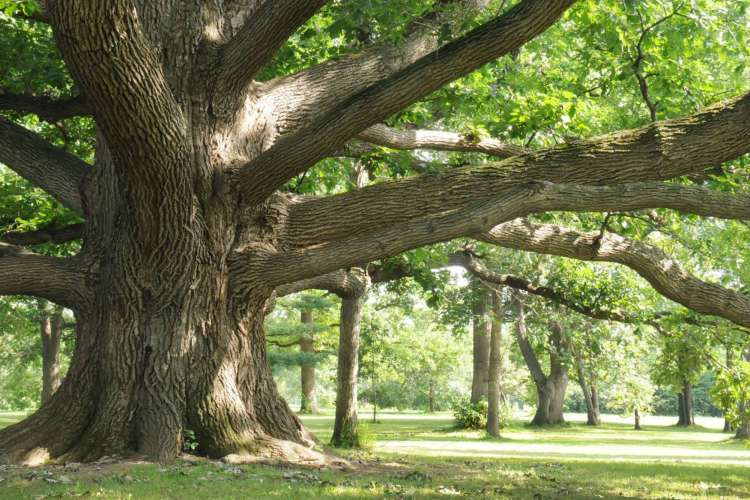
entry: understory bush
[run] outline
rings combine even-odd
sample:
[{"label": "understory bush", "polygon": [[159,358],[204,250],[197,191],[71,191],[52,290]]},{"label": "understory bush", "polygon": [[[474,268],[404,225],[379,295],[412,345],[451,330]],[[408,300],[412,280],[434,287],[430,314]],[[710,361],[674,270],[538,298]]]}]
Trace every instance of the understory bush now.
[{"label": "understory bush", "polygon": [[487,424],[488,403],[486,399],[481,399],[478,403],[472,403],[465,400],[455,402],[453,406],[453,413],[457,427],[465,429],[485,429]]}]

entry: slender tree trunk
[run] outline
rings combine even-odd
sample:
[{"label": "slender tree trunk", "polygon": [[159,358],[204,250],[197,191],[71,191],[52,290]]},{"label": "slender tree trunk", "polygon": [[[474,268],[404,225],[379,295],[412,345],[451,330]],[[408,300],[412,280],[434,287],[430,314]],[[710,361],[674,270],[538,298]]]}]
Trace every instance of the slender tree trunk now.
[{"label": "slender tree trunk", "polygon": [[338,365],[337,370],[337,384],[336,411],[333,434],[331,444],[337,447],[356,447],[360,446],[358,431],[357,399],[358,389],[357,385],[359,345],[360,341],[361,295],[354,297],[342,297],[340,315]]},{"label": "slender tree trunk", "polygon": [[681,391],[677,394],[678,410],[678,421],[677,426],[685,426],[689,425],[686,414],[685,407],[684,393]]},{"label": "slender tree trunk", "polygon": [[318,412],[317,402],[315,372],[315,363],[309,359],[315,353],[314,342],[314,335],[311,330],[314,323],[312,312],[304,309],[301,313],[301,322],[303,325],[311,328],[309,332],[303,333],[299,343],[300,347],[300,351],[305,357],[301,365],[301,394],[300,413],[307,414],[313,414]]},{"label": "slender tree trunk", "polygon": [[428,390],[428,409],[429,413],[433,413],[436,411],[435,392],[435,388],[434,383],[431,379]]},{"label": "slender tree trunk", "polygon": [[635,408],[634,413],[634,429],[637,430],[642,430],[641,426],[640,417],[640,413],[638,408]]},{"label": "slender tree trunk", "polygon": [[64,323],[62,315],[62,309],[58,306],[53,307],[51,314],[48,305],[45,301],[39,301],[38,309],[39,313],[40,329],[42,348],[43,369],[41,403],[44,404],[48,402],[54,393],[59,387],[61,382],[60,365],[60,350]]},{"label": "slender tree trunk", "polygon": [[[744,401],[739,404],[739,414],[741,417],[740,421],[737,426],[735,437],[738,439],[750,439],[750,401]],[[750,346],[745,351],[743,356],[745,361],[750,363]]]},{"label": "slender tree trunk", "polygon": [[473,319],[473,369],[471,399],[471,403],[476,403],[488,396],[489,367],[490,334],[491,324],[489,317],[490,295],[486,288],[478,284],[475,292],[477,295],[472,307]]},{"label": "slender tree trunk", "polygon": [[683,387],[684,420],[686,426],[691,426],[695,424],[694,416],[693,397],[693,390],[692,383],[685,379]]},{"label": "slender tree trunk", "polygon": [[589,384],[586,377],[583,360],[577,350],[575,350],[574,355],[578,380],[583,394],[587,412],[587,425],[595,426],[600,425],[601,421],[599,407],[598,395],[595,384]]},{"label": "slender tree trunk", "polygon": [[494,437],[500,437],[500,386],[502,355],[502,323],[504,311],[503,310],[502,300],[498,292],[491,293],[492,303],[492,311],[489,364],[488,401],[488,407],[487,430],[488,434]]},{"label": "slender tree trunk", "polygon": [[[726,367],[731,370],[735,364],[735,353],[731,345],[727,344],[726,346]],[[729,419],[725,417],[724,422],[723,432],[727,433],[736,432],[733,424]],[[727,408],[723,408],[725,414],[729,409]]]}]

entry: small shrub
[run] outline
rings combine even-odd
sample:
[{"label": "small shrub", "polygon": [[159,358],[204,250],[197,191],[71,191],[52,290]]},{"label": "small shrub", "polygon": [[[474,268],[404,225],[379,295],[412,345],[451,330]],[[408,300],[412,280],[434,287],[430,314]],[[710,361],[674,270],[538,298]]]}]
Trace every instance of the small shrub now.
[{"label": "small shrub", "polygon": [[186,428],[183,432],[183,442],[182,449],[184,453],[192,454],[196,454],[199,445],[196,437],[194,431]]},{"label": "small shrub", "polygon": [[457,427],[465,429],[471,429],[478,430],[485,429],[487,424],[487,419],[488,405],[486,400],[484,398],[478,402],[473,404],[467,401],[462,401],[454,403],[453,408],[453,413]]}]

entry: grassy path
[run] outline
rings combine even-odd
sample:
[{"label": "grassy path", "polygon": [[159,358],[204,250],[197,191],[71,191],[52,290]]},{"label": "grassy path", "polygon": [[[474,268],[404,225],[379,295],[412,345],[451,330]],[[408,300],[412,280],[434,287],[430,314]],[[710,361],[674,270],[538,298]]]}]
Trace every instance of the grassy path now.
[{"label": "grassy path", "polygon": [[[183,461],[167,466],[148,464],[104,464],[26,469],[0,467],[0,498],[203,498],[442,498],[459,495],[471,498],[750,498],[750,449],[716,430],[717,422],[705,421],[706,426],[687,430],[663,426],[671,420],[650,420],[640,433],[613,417],[594,430],[578,423],[562,427],[531,429],[519,423],[503,431],[503,439],[491,441],[478,432],[454,431],[448,415],[383,414],[377,424],[367,424],[367,432],[373,440],[372,452],[349,454],[358,471],[352,473],[266,466],[228,466],[214,462],[187,463]],[[307,425],[325,442],[331,433],[331,416],[304,417]],[[0,413],[0,427],[20,417]]]}]

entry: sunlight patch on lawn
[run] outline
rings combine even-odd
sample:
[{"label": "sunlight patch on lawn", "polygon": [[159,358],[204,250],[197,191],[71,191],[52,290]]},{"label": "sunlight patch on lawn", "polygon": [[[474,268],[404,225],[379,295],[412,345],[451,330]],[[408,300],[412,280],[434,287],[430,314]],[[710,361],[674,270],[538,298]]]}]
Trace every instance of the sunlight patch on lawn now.
[{"label": "sunlight patch on lawn", "polygon": [[393,453],[411,455],[466,457],[531,458],[564,460],[601,460],[611,462],[629,461],[634,462],[674,462],[705,463],[750,466],[750,451],[715,449],[710,450],[682,447],[645,446],[619,445],[599,445],[593,444],[581,445],[571,444],[514,442],[512,438],[507,440],[497,441],[452,441],[440,440],[418,441],[378,441],[375,446],[376,453]]}]

